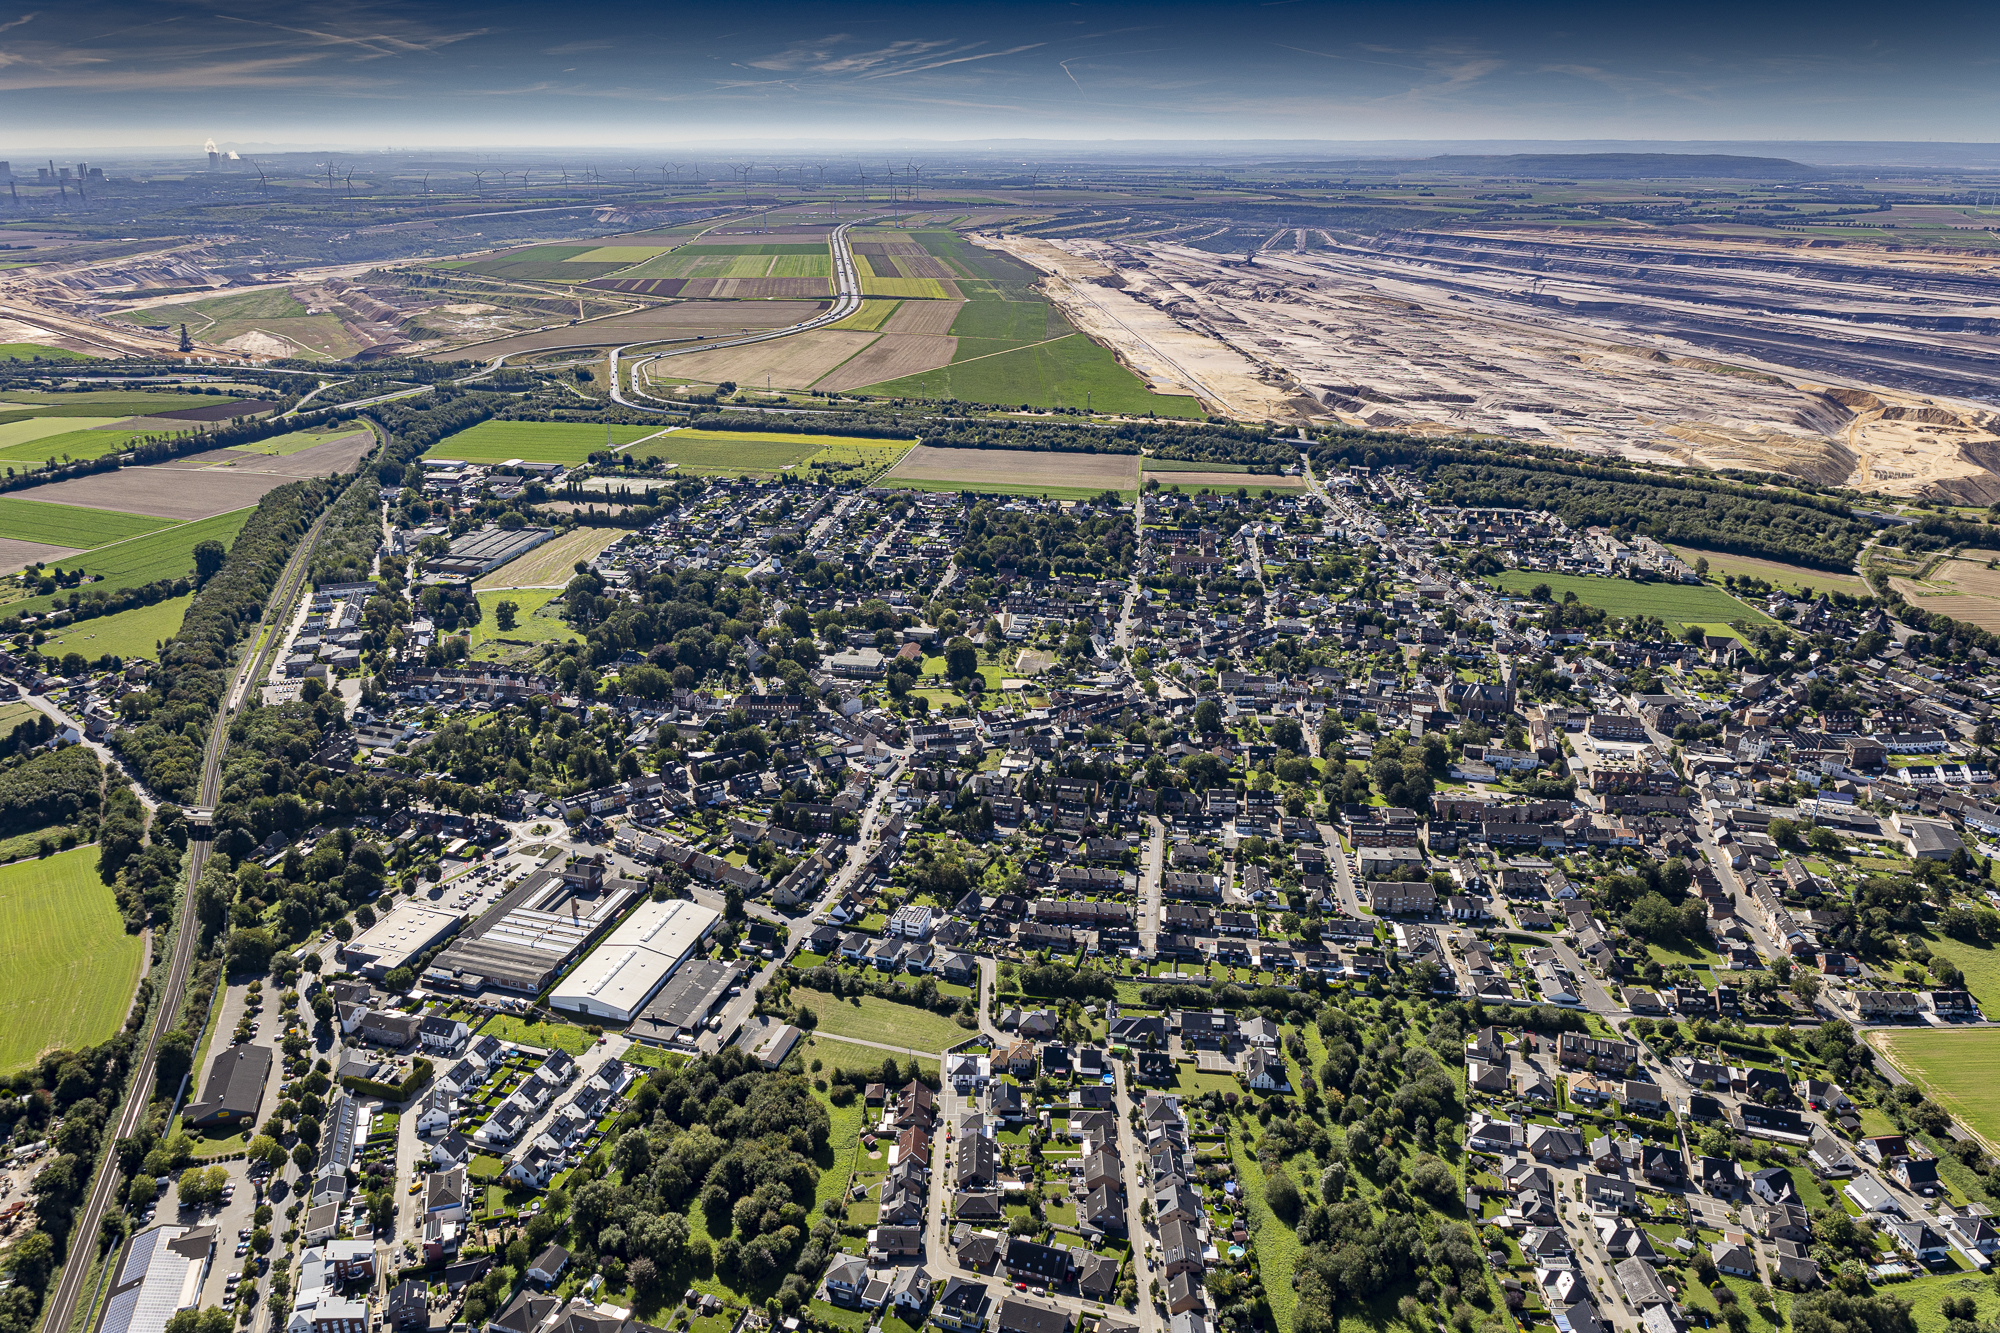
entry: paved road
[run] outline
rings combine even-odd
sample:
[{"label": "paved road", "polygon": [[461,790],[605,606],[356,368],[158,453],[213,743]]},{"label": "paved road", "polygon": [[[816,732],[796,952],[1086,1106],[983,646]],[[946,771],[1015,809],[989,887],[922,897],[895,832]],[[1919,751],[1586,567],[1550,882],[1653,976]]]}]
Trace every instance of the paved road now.
[{"label": "paved road", "polygon": [[[202,836],[189,841],[186,881],[172,956],[142,1056],[134,1072],[115,1130],[107,1136],[107,1143],[134,1135],[150,1101],[160,1038],[178,1022],[197,931],[186,927],[192,922],[194,892],[210,853],[210,840]],[[95,1252],[101,1222],[122,1180],[115,1153],[105,1152],[84,1205],[75,1219],[67,1261],[58,1284],[45,1309],[44,1328],[65,1329],[72,1323]],[[233,695],[224,700],[209,731],[199,789],[199,807],[211,811],[219,798],[221,766],[228,743],[229,719],[240,705]],[[265,613],[267,624],[289,607],[301,591],[311,556],[327,519],[324,511],[300,544],[282,574]],[[277,640],[271,635],[245,669],[252,675],[262,672]]]}]

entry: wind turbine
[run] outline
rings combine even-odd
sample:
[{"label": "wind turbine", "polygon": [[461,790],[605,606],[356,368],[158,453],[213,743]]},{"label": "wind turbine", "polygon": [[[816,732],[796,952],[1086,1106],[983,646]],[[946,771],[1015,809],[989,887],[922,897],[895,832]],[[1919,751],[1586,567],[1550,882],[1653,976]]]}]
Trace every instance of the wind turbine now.
[{"label": "wind turbine", "polygon": [[483,198],[483,179],[486,172],[482,170],[472,170],[470,173],[474,180],[476,193]]}]

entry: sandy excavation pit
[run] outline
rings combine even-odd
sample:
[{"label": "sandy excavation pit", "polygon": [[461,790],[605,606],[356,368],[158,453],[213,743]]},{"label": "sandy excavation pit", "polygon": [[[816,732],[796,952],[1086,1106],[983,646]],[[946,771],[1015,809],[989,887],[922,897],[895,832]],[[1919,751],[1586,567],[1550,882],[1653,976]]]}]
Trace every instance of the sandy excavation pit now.
[{"label": "sandy excavation pit", "polygon": [[2000,264],[1957,257],[1815,257],[1771,246],[1690,240],[1683,255],[1615,243],[1409,234],[1380,240],[1285,232],[1248,267],[1242,258],[1183,247],[1006,238],[1001,246],[1050,273],[1051,298],[1160,384],[1178,377],[1240,413],[1283,417],[1299,410],[1361,426],[1431,434],[1490,433],[1609,454],[1711,467],[1766,470],[1896,495],[1936,494],[1985,505],[2000,498],[2000,385],[1990,372],[2000,327]]}]

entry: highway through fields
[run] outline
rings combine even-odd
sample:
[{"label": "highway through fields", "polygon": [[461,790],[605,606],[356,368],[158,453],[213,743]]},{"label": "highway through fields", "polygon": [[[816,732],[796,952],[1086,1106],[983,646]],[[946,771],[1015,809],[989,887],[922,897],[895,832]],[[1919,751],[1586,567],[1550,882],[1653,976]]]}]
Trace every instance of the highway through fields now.
[{"label": "highway through fields", "polygon": [[[160,1041],[178,1020],[198,930],[194,929],[193,896],[211,851],[209,837],[190,838],[186,882],[177,920],[173,953],[142,1054],[134,1072],[115,1128],[108,1137],[86,1203],[74,1220],[62,1275],[43,1312],[42,1328],[61,1331],[71,1326],[96,1252],[102,1220],[118,1189],[121,1177],[113,1145],[119,1138],[135,1137],[151,1098]],[[244,681],[260,679],[283,633],[263,633],[241,674],[225,691],[205,747],[197,809],[211,812],[219,798],[220,780],[231,718],[242,707]],[[329,502],[290,558],[266,607],[265,626],[279,625],[302,589],[314,550],[333,505]],[[197,1078],[200,1070],[190,1070],[189,1079]]]}]

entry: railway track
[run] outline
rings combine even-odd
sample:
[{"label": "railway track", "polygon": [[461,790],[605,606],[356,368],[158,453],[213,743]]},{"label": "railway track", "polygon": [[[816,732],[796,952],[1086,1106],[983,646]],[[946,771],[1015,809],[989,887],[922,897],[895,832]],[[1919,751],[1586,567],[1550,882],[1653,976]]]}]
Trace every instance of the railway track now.
[{"label": "railway track", "polygon": [[[146,1043],[110,1140],[135,1136],[150,1103],[160,1041],[173,1027],[184,999],[197,931],[192,929],[194,894],[211,852],[210,838],[190,838],[186,877],[172,956]],[[69,1250],[57,1287],[44,1306],[41,1327],[47,1333],[64,1333],[73,1321],[95,1253],[103,1219],[117,1191],[121,1176],[115,1155],[108,1146],[70,1233]],[[226,687],[205,748],[197,809],[212,811],[217,802],[230,722],[247,698],[247,684],[262,677],[283,633],[261,633],[261,642]],[[308,531],[284,569],[266,606],[265,627],[279,630],[303,586],[312,555],[333,505],[329,503]]]}]

